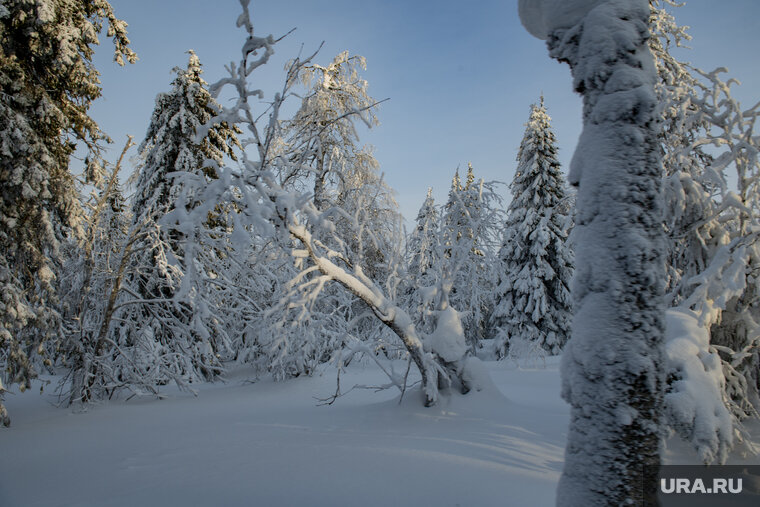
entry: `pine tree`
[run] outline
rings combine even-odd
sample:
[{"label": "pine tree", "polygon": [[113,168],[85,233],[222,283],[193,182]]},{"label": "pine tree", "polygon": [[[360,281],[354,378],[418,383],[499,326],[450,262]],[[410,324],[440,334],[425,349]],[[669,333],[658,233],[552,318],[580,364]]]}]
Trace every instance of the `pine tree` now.
[{"label": "pine tree", "polygon": [[[56,260],[60,242],[66,234],[81,234],[81,213],[73,177],[69,171],[69,159],[77,143],[85,143],[94,158],[98,157],[98,143],[108,139],[87,112],[91,102],[100,95],[98,73],[91,60],[105,21],[115,45],[114,59],[120,64],[137,60],[126,35],[126,23],[116,18],[109,3],[104,0],[40,0],[33,2],[21,0],[5,0],[0,7],[0,191],[0,292],[2,299],[0,310],[0,363],[5,383],[18,383],[21,389],[27,388],[36,373],[30,354],[42,353],[45,341],[58,329],[59,321],[54,285]],[[9,421],[2,404],[0,384],[0,420],[7,425]]]},{"label": "pine tree", "polygon": [[497,352],[501,358],[516,344],[540,347],[550,354],[559,354],[568,338],[571,310],[569,286],[572,273],[572,255],[567,244],[567,216],[562,213],[562,203],[565,198],[564,184],[557,156],[556,141],[542,97],[539,106],[532,105],[530,117],[518,154],[518,166],[511,186],[512,200],[508,208],[502,246],[499,255],[500,270],[495,295],[495,307],[493,318]]}]

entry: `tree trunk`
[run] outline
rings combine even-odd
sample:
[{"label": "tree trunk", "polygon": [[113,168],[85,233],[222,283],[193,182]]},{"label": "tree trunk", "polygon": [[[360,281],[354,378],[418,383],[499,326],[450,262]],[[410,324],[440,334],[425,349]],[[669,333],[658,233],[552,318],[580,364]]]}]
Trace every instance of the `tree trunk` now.
[{"label": "tree trunk", "polygon": [[568,28],[566,18],[549,30],[547,42],[551,56],[571,66],[575,90],[583,95],[583,132],[574,155],[569,176],[570,183],[578,186],[575,238],[576,273],[572,289],[575,310],[571,337],[562,359],[563,396],[572,408],[563,472],[556,497],[558,506],[606,506],[639,505],[655,491],[644,489],[645,478],[654,487],[660,464],[661,415],[663,402],[664,264],[661,189],[662,172],[657,140],[658,118],[654,87],[656,76],[652,57],[647,46],[649,9],[647,0],[610,0],[588,3],[589,11]]}]

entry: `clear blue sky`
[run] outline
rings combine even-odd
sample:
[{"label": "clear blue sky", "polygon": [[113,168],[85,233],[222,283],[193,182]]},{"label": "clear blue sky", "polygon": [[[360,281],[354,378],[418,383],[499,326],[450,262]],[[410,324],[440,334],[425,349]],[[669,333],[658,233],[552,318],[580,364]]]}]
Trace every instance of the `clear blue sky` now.
[{"label": "clear blue sky", "polygon": [[[567,167],[580,131],[580,99],[572,93],[569,68],[549,59],[543,42],[531,37],[521,26],[517,15],[517,0],[479,0],[471,2],[440,0],[251,0],[253,20],[258,35],[281,35],[295,27],[296,31],[276,47],[276,53],[257,86],[269,97],[280,88],[285,61],[297,55],[302,43],[306,53],[315,50],[322,40],[326,43],[315,61],[325,64],[342,50],[367,57],[369,92],[376,99],[390,98],[379,110],[380,127],[361,132],[363,142],[372,144],[388,183],[396,190],[398,201],[406,218],[412,221],[430,185],[439,204],[445,200],[455,167],[472,162],[478,178],[511,182],[516,155],[531,105],[543,93],[560,146],[560,162]],[[224,65],[237,59],[245,33],[234,25],[240,10],[238,0],[110,0],[118,17],[129,23],[129,36],[140,61],[122,68],[111,62],[112,45],[102,36],[95,63],[102,74],[103,97],[94,104],[91,113],[120,148],[127,133],[140,143],[152,113],[156,94],[170,89],[172,67],[187,65],[187,49],[195,50],[204,66],[206,80],[212,82],[224,76]],[[760,0],[687,0],[687,6],[675,10],[678,21],[691,27],[693,49],[678,56],[705,69],[726,66],[743,83],[735,94],[746,107],[760,100]]]}]

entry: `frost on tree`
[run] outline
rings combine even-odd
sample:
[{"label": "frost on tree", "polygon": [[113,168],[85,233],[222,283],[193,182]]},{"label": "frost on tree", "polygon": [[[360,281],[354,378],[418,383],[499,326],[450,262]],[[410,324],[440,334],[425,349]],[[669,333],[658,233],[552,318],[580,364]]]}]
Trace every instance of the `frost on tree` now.
[{"label": "frost on tree", "polygon": [[[0,223],[0,366],[3,384],[18,383],[21,389],[27,388],[36,371],[29,353],[42,354],[46,340],[55,334],[60,323],[54,285],[59,243],[63,236],[80,234],[80,209],[73,178],[68,169],[69,158],[78,142],[87,145],[91,157],[98,158],[98,143],[108,139],[88,115],[90,102],[100,96],[98,73],[91,61],[104,20],[115,45],[114,59],[120,64],[136,61],[136,55],[129,49],[125,23],[117,18],[106,0],[85,0],[78,2],[59,0],[4,0],[0,9]],[[0,420],[7,425],[9,420],[2,405],[0,391]]]},{"label": "frost on tree", "polygon": [[432,195],[432,188],[429,188],[425,199],[417,215],[415,228],[407,242],[407,276],[405,282],[405,293],[408,306],[419,329],[426,334],[433,331],[432,308],[432,289],[439,279],[439,273],[442,251],[441,252],[439,213]]},{"label": "frost on tree", "polygon": [[654,91],[656,72],[648,45],[649,6],[647,0],[520,1],[521,20],[531,33],[546,39],[551,56],[571,66],[574,89],[583,95],[583,129],[568,178],[571,184],[578,186],[575,231],[576,272],[572,288],[574,312],[571,337],[564,351],[562,366],[563,396],[571,405],[571,418],[563,472],[557,494],[558,505],[576,506],[641,504],[649,493],[642,490],[645,475],[655,480],[660,460],[664,310],[664,239],[662,234],[661,165],[658,143],[657,101]]},{"label": "frost on tree", "polygon": [[129,313],[128,324],[114,330],[115,341],[131,346],[138,342],[150,343],[163,362],[172,357],[173,370],[187,372],[188,379],[199,378],[209,379],[221,372],[220,355],[227,347],[224,331],[209,312],[213,309],[205,300],[209,295],[209,285],[194,283],[209,275],[214,266],[210,265],[208,256],[221,255],[220,250],[204,251],[194,255],[195,262],[186,262],[187,248],[198,248],[198,241],[189,241],[188,236],[208,233],[207,229],[219,224],[229,207],[222,202],[196,225],[187,223],[186,213],[199,204],[205,184],[219,177],[216,169],[222,165],[226,157],[235,158],[232,148],[239,145],[236,135],[237,129],[229,126],[225,121],[214,121],[220,107],[211,96],[203,79],[200,61],[193,51],[189,51],[189,58],[186,70],[177,68],[171,91],[157,95],[155,109],[145,137],[139,147],[142,159],[132,204],[134,228],[141,231],[132,259],[134,266],[127,282],[136,304],[124,306]]},{"label": "frost on tree", "polygon": [[[310,63],[300,68],[297,78],[308,89],[293,119],[282,122],[281,141],[277,147],[289,163],[276,166],[279,182],[286,190],[304,191],[310,189],[313,193],[313,203],[335,224],[335,238],[327,244],[333,249],[345,244],[346,261],[353,265],[361,265],[366,275],[380,284],[395,283],[389,279],[394,269],[396,251],[401,243],[401,218],[393,191],[385,182],[370,147],[361,145],[357,123],[361,120],[368,128],[377,125],[376,102],[368,93],[368,83],[360,76],[366,65],[365,58],[343,51],[326,66]],[[348,343],[384,341],[389,331],[374,318],[362,318],[370,313],[365,303],[336,285],[322,285],[316,273],[301,274],[303,260],[297,259],[291,282],[278,285],[274,306],[266,313],[272,327],[262,329],[257,344],[261,349],[266,367],[278,378],[314,373],[318,365],[327,361]],[[321,287],[319,299],[311,300],[309,294],[314,284]],[[357,233],[353,223],[361,223],[361,231]],[[282,245],[289,250],[293,245]]]},{"label": "frost on tree", "polygon": [[[292,95],[292,85],[303,68],[311,64],[314,55],[291,61],[286,70],[287,76],[282,90],[271,98],[268,109],[260,110],[262,102],[251,98],[261,96],[263,92],[250,90],[249,83],[256,70],[267,63],[274,51],[275,38],[255,36],[247,0],[241,0],[243,11],[237,24],[247,32],[240,63],[227,66],[230,75],[210,87],[215,97],[224,89],[231,89],[239,99],[220,112],[219,118],[242,125],[251,147],[250,153],[240,159],[239,163],[221,168],[219,180],[210,181],[205,190],[203,202],[187,212],[188,223],[196,223],[220,202],[230,201],[241,210],[236,216],[234,235],[242,227],[270,240],[292,245],[291,255],[297,262],[300,277],[292,282],[303,289],[305,304],[318,300],[326,283],[334,281],[366,304],[370,316],[383,324],[395,335],[421,373],[423,400],[428,406],[437,402],[440,388],[457,385],[465,387],[469,384],[467,373],[472,364],[464,355],[455,357],[461,350],[450,342],[462,338],[461,334],[449,333],[445,341],[452,347],[439,347],[438,351],[445,354],[445,359],[429,343],[425,343],[408,312],[397,302],[395,275],[383,284],[371,278],[361,256],[351,249],[356,245],[373,244],[373,231],[366,227],[367,216],[362,213],[348,214],[338,206],[322,209],[317,206],[309,189],[293,188],[282,184],[284,176],[303,170],[301,155],[282,149],[282,125],[279,116],[284,101]],[[340,217],[347,228],[355,237],[356,242],[345,241],[338,229],[336,217]],[[456,314],[449,311],[448,322],[456,322]],[[399,385],[400,380],[393,376],[390,381]],[[307,145],[314,140],[306,138]],[[360,110],[348,114],[361,114]]]},{"label": "frost on tree", "polygon": [[[729,449],[737,444],[752,451],[742,420],[758,416],[760,379],[760,335],[757,331],[760,314],[757,302],[757,206],[758,136],[753,135],[760,105],[745,110],[731,95],[733,80],[723,81],[720,75],[725,69],[707,73],[677,60],[669,51],[691,38],[664,7],[679,5],[669,0],[652,0],[650,24],[653,35],[649,42],[654,56],[659,79],[656,90],[663,114],[663,129],[660,137],[665,173],[665,222],[668,241],[668,300],[682,320],[688,316],[696,319],[688,358],[675,346],[684,336],[668,331],[666,406],[667,423],[693,445],[704,462],[723,461]],[[720,358],[719,376],[708,363],[715,358]],[[705,368],[688,368],[688,364],[705,362]],[[725,427],[726,414],[730,414],[730,430]],[[705,385],[718,386],[718,390],[704,389]]]},{"label": "frost on tree", "polygon": [[491,186],[482,180],[476,182],[473,167],[469,164],[465,183],[460,180],[458,169],[453,179],[447,202],[442,212],[441,225],[441,249],[439,275],[445,286],[452,285],[447,301],[462,314],[463,327],[468,345],[473,349],[480,345],[486,334],[486,328],[492,306],[493,280],[492,276],[493,254],[496,242],[496,226],[501,220],[494,204],[499,200]]},{"label": "frost on tree", "polygon": [[565,199],[564,183],[557,157],[556,141],[542,97],[540,105],[531,107],[531,114],[518,154],[518,166],[511,187],[513,198],[508,208],[499,260],[498,284],[495,291],[495,306],[493,317],[495,348],[500,358],[510,353],[518,355],[537,348],[553,355],[559,354],[568,338],[571,315],[570,296],[570,281],[572,274],[572,255],[566,243],[568,217],[564,214],[563,203]]}]

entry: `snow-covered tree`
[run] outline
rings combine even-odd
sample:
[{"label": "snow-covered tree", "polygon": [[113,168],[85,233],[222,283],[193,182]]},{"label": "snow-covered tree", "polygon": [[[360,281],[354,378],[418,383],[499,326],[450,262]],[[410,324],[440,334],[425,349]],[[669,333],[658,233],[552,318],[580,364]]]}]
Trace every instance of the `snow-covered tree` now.
[{"label": "snow-covered tree", "polygon": [[538,346],[550,354],[559,354],[568,338],[571,315],[570,284],[572,273],[572,254],[567,244],[567,231],[568,217],[563,213],[562,205],[565,198],[564,181],[557,158],[556,141],[542,97],[539,105],[532,104],[530,117],[518,153],[518,166],[511,186],[512,200],[508,208],[499,258],[498,285],[495,290],[495,306],[493,317],[497,353],[504,358],[509,348],[518,344],[517,350]]},{"label": "snow-covered tree", "polygon": [[687,65],[675,59],[669,52],[691,38],[684,27],[678,26],[674,18],[661,4],[676,5],[668,0],[651,0],[650,37],[649,45],[654,57],[659,79],[655,88],[659,102],[663,105],[662,116],[661,145],[665,175],[664,188],[666,196],[665,222],[668,238],[668,289],[670,302],[677,305],[689,296],[691,288],[689,280],[705,270],[714,251],[727,241],[727,232],[724,225],[717,219],[717,207],[714,198],[718,184],[709,173],[713,158],[697,141],[708,126],[699,109],[697,98],[702,85]]},{"label": "snow-covered tree", "polygon": [[[710,344],[720,353],[726,382],[724,392],[726,404],[734,417],[736,436],[743,441],[741,420],[751,416],[758,417],[760,380],[760,309],[758,302],[758,276],[760,272],[760,222],[758,214],[760,199],[757,184],[760,167],[758,156],[760,149],[760,137],[754,135],[755,124],[760,113],[760,103],[745,111],[731,96],[731,80],[724,82],[720,76],[725,68],[708,73],[694,69],[707,82],[696,100],[700,117],[710,125],[694,143],[706,143],[718,147],[714,160],[706,169],[717,181],[714,208],[718,220],[725,229],[724,241],[708,250],[709,262],[705,269],[689,280],[689,295],[679,306],[696,312],[701,325],[710,329]],[[734,189],[728,184],[732,178],[737,182]]]},{"label": "snow-covered tree", "polygon": [[181,188],[174,173],[187,173],[191,175],[202,175],[209,179],[217,178],[217,167],[222,164],[225,156],[234,157],[233,146],[240,146],[235,133],[239,132],[236,127],[231,127],[224,121],[212,122],[220,107],[208,92],[208,84],[202,78],[202,66],[195,52],[190,49],[187,69],[175,68],[176,77],[172,84],[172,91],[156,96],[156,105],[145,138],[138,148],[143,161],[140,166],[132,205],[136,221],[148,217],[156,222],[174,207]]},{"label": "snow-covered tree", "polygon": [[[299,70],[299,79],[309,89],[294,117],[283,123],[282,144],[278,148],[288,155],[289,162],[277,175],[286,189],[313,191],[315,205],[335,222],[337,242],[346,245],[347,262],[362,266],[367,276],[381,283],[388,282],[393,253],[402,241],[399,212],[392,192],[379,173],[379,165],[369,147],[360,145],[356,122],[361,118],[369,128],[377,123],[375,108],[377,102],[368,95],[366,81],[360,77],[360,71],[366,67],[365,58],[342,52],[326,67],[310,63]],[[277,301],[268,316],[275,328],[262,336],[261,349],[268,359],[268,367],[278,378],[313,373],[317,365],[327,360],[353,337],[370,342],[380,337],[388,331],[374,319],[360,318],[369,311],[365,303],[332,284],[322,288],[319,300],[305,304],[299,283],[278,285],[282,292],[274,295]],[[361,222],[362,231],[356,232],[352,225]],[[292,275],[302,281],[298,268]],[[306,279],[313,282],[316,278],[311,273]]]},{"label": "snow-covered tree", "polygon": [[174,381],[181,387],[200,377],[197,372],[197,344],[193,343],[181,348],[177,343],[161,340],[162,333],[177,335],[185,332],[189,318],[182,313],[186,309],[173,300],[165,298],[139,298],[137,282],[140,274],[153,270],[162,270],[157,289],[168,291],[177,287],[182,275],[180,270],[166,261],[170,246],[152,220],[134,224],[119,190],[118,172],[127,149],[132,145],[129,141],[102,190],[86,203],[85,234],[81,244],[67,243],[68,256],[60,278],[64,323],[61,339],[57,342],[58,361],[69,371],[59,388],[70,404],[81,405],[100,399],[110,398],[123,389],[138,394],[156,394],[159,385]]},{"label": "snow-covered tree", "polygon": [[654,486],[660,461],[661,418],[663,401],[664,269],[665,242],[662,232],[662,169],[658,140],[657,102],[655,92],[656,72],[648,44],[649,6],[647,0],[576,0],[558,9],[557,2],[520,0],[520,19],[533,35],[546,39],[551,56],[571,66],[574,89],[583,95],[583,129],[567,179],[578,187],[574,235],[576,271],[572,287],[574,313],[571,337],[562,356],[562,394],[572,408],[563,472],[558,488],[557,505],[569,506],[641,504],[656,491],[644,491],[645,478]]},{"label": "snow-covered tree", "polygon": [[[650,24],[653,35],[649,43],[655,58],[659,79],[656,90],[663,112],[663,130],[661,135],[667,208],[665,222],[668,235],[669,303],[679,306],[676,314],[680,319],[697,318],[689,360],[705,367],[701,369],[684,367],[686,359],[675,347],[683,337],[669,332],[667,351],[668,382],[665,399],[667,423],[693,445],[705,462],[723,461],[731,447],[737,444],[749,445],[741,420],[758,414],[758,371],[757,334],[758,310],[754,302],[757,250],[756,233],[757,215],[752,203],[757,201],[752,175],[757,173],[758,138],[752,134],[758,108],[743,110],[730,94],[731,79],[725,84],[720,77],[721,69],[708,74],[676,59],[670,52],[691,38],[665,8],[681,5],[669,0],[652,0]],[[714,375],[712,363],[720,358],[722,374]],[[708,400],[707,393],[717,393],[718,399]],[[730,416],[732,429],[725,427],[729,412]],[[705,385],[718,387],[705,390]]]},{"label": "snow-covered tree", "polygon": [[375,110],[378,103],[368,93],[368,83],[358,73],[367,67],[365,58],[358,55],[350,56],[346,50],[335,57],[327,67],[312,63],[302,66],[297,77],[309,90],[295,116],[284,124],[283,136],[291,154],[296,159],[281,176],[281,183],[286,187],[292,187],[300,183],[313,188],[315,204],[322,210],[333,204],[346,171],[356,170],[361,167],[370,172],[377,170],[377,164],[368,151],[358,144],[359,138],[355,122],[360,117],[369,128],[378,124]]},{"label": "snow-covered tree", "polygon": [[[185,231],[181,225],[165,219],[178,205],[190,210],[200,200],[204,183],[218,178],[217,169],[226,157],[235,158],[232,148],[239,145],[236,135],[238,129],[223,121],[213,121],[220,108],[209,93],[198,56],[190,50],[187,69],[174,68],[177,75],[170,92],[159,94],[147,133],[139,148],[143,161],[139,169],[132,205],[135,228],[147,230],[154,227],[169,250],[160,245],[157,251],[145,243],[136,249],[142,257],[132,260],[141,266],[128,281],[137,298],[145,303],[132,305],[130,311],[138,312],[132,323],[133,329],[122,327],[118,331],[124,338],[129,334],[159,343],[179,356],[188,355],[194,371],[204,378],[211,378],[222,371],[218,354],[228,348],[224,334],[211,314],[214,310],[206,301],[208,285],[196,283],[206,273],[196,273],[213,269],[204,253],[214,255],[208,248],[194,256],[195,262],[187,264],[182,244],[186,233],[208,235],[209,231]],[[220,214],[222,209],[216,208],[200,224],[211,227]],[[153,235],[147,235],[143,241],[153,241]],[[181,194],[182,204],[177,204]]]},{"label": "snow-covered tree", "polygon": [[[67,232],[81,233],[80,221],[81,213],[73,177],[69,171],[69,158],[78,143],[86,144],[95,159],[98,155],[98,143],[108,139],[87,112],[91,102],[100,95],[98,73],[91,60],[104,22],[115,45],[114,59],[120,64],[136,61],[136,56],[129,47],[125,23],[117,18],[106,0],[87,0],[76,2],[65,0],[4,0],[0,6],[0,178],[2,190],[0,202],[0,291],[2,302],[0,309],[0,363],[3,381],[26,389],[36,373],[29,354],[44,351],[44,342],[56,332],[59,321],[54,284],[55,260],[59,254],[59,242]],[[0,420],[7,425],[10,421],[3,407],[0,391]]]},{"label": "snow-covered tree", "polygon": [[448,302],[462,314],[464,330],[468,345],[474,349],[485,337],[492,304],[494,252],[498,243],[496,226],[501,220],[497,206],[499,199],[491,185],[482,181],[476,182],[472,166],[468,164],[468,172],[463,185],[457,171],[453,179],[447,202],[442,213],[441,237],[443,253],[440,257],[440,278],[450,281],[452,287]]},{"label": "snow-covered tree", "polygon": [[56,344],[57,360],[70,371],[60,386],[62,391],[68,389],[66,395],[70,403],[82,403],[107,395],[114,385],[106,376],[104,364],[109,362],[114,351],[106,339],[113,319],[111,292],[119,290],[117,281],[123,260],[122,254],[131,222],[129,211],[119,185],[118,176],[126,152],[133,145],[130,137],[119,159],[105,182],[105,186],[85,203],[84,236],[81,241],[70,239],[65,243],[64,266],[58,280],[62,303],[63,326],[61,336]]},{"label": "snow-covered tree", "polygon": [[440,263],[442,254],[441,243],[439,235],[440,231],[439,211],[436,207],[431,188],[429,188],[427,195],[416,217],[416,226],[407,242],[407,273],[404,290],[409,307],[413,315],[416,324],[422,332],[429,333],[433,330],[431,302],[429,296],[430,288],[438,282]]},{"label": "snow-covered tree", "polygon": [[409,274],[414,277],[422,276],[433,266],[438,263],[438,232],[439,224],[438,213],[432,193],[432,187],[430,187],[415,220],[415,228],[407,244],[407,249],[409,253],[408,270]]},{"label": "snow-covered tree", "polygon": [[[266,115],[257,110],[250,97],[260,94],[249,90],[248,79],[255,70],[268,62],[276,42],[273,36],[259,37],[254,32],[247,0],[240,0],[244,12],[238,19],[238,25],[245,28],[247,35],[241,63],[228,66],[229,75],[210,88],[215,95],[228,86],[239,95],[231,109],[224,109],[218,117],[231,123],[243,123],[254,153],[244,154],[236,167],[224,167],[219,178],[206,186],[203,202],[186,212],[178,207],[169,214],[182,223],[194,223],[221,202],[233,201],[240,209],[235,226],[251,227],[260,237],[294,242],[292,256],[299,261],[300,279],[293,281],[305,288],[303,302],[317,301],[326,282],[334,281],[366,304],[373,319],[377,319],[395,334],[421,373],[424,401],[428,406],[437,402],[440,388],[455,385],[468,389],[473,383],[467,373],[476,364],[466,356],[467,350],[456,313],[451,311],[442,312],[438,328],[431,339],[423,340],[408,312],[398,305],[393,283],[381,284],[369,277],[361,259],[338,234],[334,216],[343,216],[359,244],[372,241],[372,232],[364,226],[365,214],[351,215],[336,206],[327,211],[314,203],[313,194],[281,186],[282,176],[301,170],[302,159],[277,149],[276,145],[282,138],[281,124],[278,119],[282,104],[291,94],[291,88],[301,69],[310,64],[313,56],[292,61],[288,67],[286,83],[280,93],[274,95]],[[392,376],[392,382],[400,386],[404,379]],[[346,114],[360,114],[362,110],[353,110]],[[442,331],[445,322],[447,332]],[[349,259],[358,259],[358,264]]]}]

